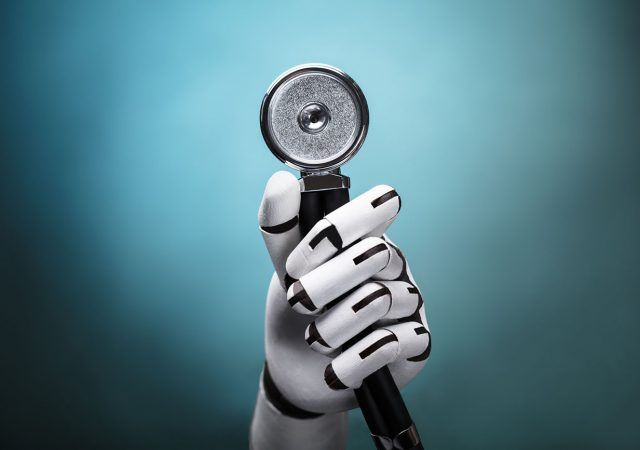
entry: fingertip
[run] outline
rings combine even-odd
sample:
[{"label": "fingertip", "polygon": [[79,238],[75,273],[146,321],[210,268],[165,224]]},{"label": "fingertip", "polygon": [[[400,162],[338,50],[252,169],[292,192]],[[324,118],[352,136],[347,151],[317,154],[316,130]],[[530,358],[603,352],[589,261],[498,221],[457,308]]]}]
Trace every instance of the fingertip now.
[{"label": "fingertip", "polygon": [[333,390],[344,390],[348,388],[339,378],[335,372],[332,363],[331,363],[326,366],[324,376],[325,381],[329,388]]},{"label": "fingertip", "polygon": [[428,329],[422,323],[415,321],[411,321],[385,327],[385,329],[397,336],[398,342],[398,359],[406,359],[409,361],[418,362],[424,360],[429,356],[431,339],[431,335]]},{"label": "fingertip", "polygon": [[385,184],[375,186],[370,192],[376,197],[373,201],[372,199],[371,205],[376,208],[394,199],[397,199],[397,204],[398,206],[393,217],[395,217],[400,211],[402,205],[401,198],[399,194],[394,188],[390,186]]},{"label": "fingertip", "polygon": [[[299,274],[297,269],[298,265],[297,261],[295,259],[295,255],[293,259],[292,259],[291,255],[297,250],[294,248],[291,253],[287,256],[287,258],[285,262],[285,271],[286,269],[288,275],[292,280],[296,280],[300,278],[300,274]],[[295,275],[290,275],[293,274]]]},{"label": "fingertip", "polygon": [[297,216],[300,205],[300,190],[298,181],[294,175],[286,171],[278,171],[271,176],[267,182],[258,214],[258,219],[260,226],[272,226],[281,224]]},{"label": "fingertip", "polygon": [[377,197],[386,195],[391,194],[393,194],[393,197],[399,197],[399,194],[397,190],[393,187],[389,185],[385,184],[379,184],[372,188],[370,191],[371,194]]},{"label": "fingertip", "polygon": [[371,248],[375,248],[382,245],[385,247],[389,258],[391,257],[391,247],[387,241],[381,237],[373,236],[363,239],[363,242],[367,242],[367,243],[370,247]]},{"label": "fingertip", "polygon": [[328,344],[320,333],[318,329],[315,321],[309,324],[305,330],[305,340],[309,347],[315,351],[322,354],[327,355],[331,353],[335,350]]},{"label": "fingertip", "polygon": [[383,254],[386,255],[386,262],[379,268],[378,272],[379,272],[385,269],[391,260],[391,252],[389,244],[381,238],[372,236],[364,239],[352,248],[357,252],[362,252],[352,260],[357,265],[377,255]]},{"label": "fingertip", "polygon": [[298,279],[294,278],[287,272],[285,272],[283,280],[284,284],[285,290],[288,291],[290,287],[294,282],[298,281]]},{"label": "fingertip", "polygon": [[292,173],[285,170],[281,170],[272,174],[267,183],[267,188],[271,185],[283,184],[285,185],[298,184],[298,180]]},{"label": "fingertip", "polygon": [[395,190],[392,186],[385,184],[380,184],[371,189],[374,190],[379,191],[381,194],[392,191],[396,191]]}]

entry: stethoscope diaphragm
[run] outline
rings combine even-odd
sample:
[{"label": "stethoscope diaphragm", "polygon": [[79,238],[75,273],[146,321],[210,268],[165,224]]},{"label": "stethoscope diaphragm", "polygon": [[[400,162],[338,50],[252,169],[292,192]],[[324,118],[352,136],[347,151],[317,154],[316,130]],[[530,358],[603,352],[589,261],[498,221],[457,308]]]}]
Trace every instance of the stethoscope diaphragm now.
[{"label": "stethoscope diaphragm", "polygon": [[366,136],[369,119],[368,108],[365,97],[359,87],[348,75],[336,68],[327,65],[315,64],[308,64],[295,67],[282,74],[272,83],[264,97],[260,112],[261,130],[266,143],[275,156],[288,165],[303,172],[326,171],[335,169],[347,161],[358,151]]}]

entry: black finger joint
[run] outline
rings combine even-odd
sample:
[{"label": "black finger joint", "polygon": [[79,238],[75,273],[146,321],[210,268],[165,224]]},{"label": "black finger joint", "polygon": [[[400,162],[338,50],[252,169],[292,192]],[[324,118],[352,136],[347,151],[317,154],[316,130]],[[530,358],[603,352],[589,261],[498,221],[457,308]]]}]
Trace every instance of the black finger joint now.
[{"label": "black finger joint", "polygon": [[336,227],[332,224],[328,227],[323,229],[309,242],[309,246],[313,249],[325,238],[338,250],[342,249],[343,242],[341,237]]},{"label": "black finger joint", "polygon": [[426,328],[423,326],[418,327],[414,328],[414,332],[418,335],[426,334],[427,332]]},{"label": "black finger joint", "polygon": [[280,234],[288,231],[294,228],[298,223],[298,216],[295,217],[281,224],[272,226],[261,226],[260,228],[265,232],[272,234]]},{"label": "black finger joint", "polygon": [[371,202],[372,208],[376,208],[382,204],[396,197],[398,197],[399,202],[400,200],[398,193],[394,190],[392,190],[388,192],[377,198],[372,201]]},{"label": "black finger joint", "polygon": [[325,369],[324,377],[325,381],[330,388],[334,390],[342,390],[349,388],[339,379],[334,370],[331,363]]},{"label": "black finger joint", "polygon": [[307,345],[311,345],[316,342],[325,347],[330,348],[326,341],[322,338],[318,330],[315,322],[312,322],[309,326],[308,333],[309,331],[309,335],[306,339]]},{"label": "black finger joint", "polygon": [[387,245],[383,243],[380,243],[364,252],[353,259],[354,264],[357,265],[368,259],[374,255],[383,251],[387,250]]},{"label": "black finger joint", "polygon": [[413,357],[407,359],[407,361],[414,362],[418,362],[426,360],[429,356],[431,351],[431,333],[425,329],[426,334],[428,334],[429,340],[427,347],[424,352],[420,354]]},{"label": "black finger joint", "polygon": [[291,307],[298,303],[302,304],[306,309],[313,312],[316,308],[302,285],[299,280],[293,283],[292,287],[294,294],[288,301]]},{"label": "black finger joint", "polygon": [[381,297],[387,294],[391,295],[389,290],[386,286],[382,286],[381,288],[377,290],[366,296],[351,307],[355,314],[356,313],[367,306],[376,299]]},{"label": "black finger joint", "polygon": [[375,342],[361,352],[359,353],[360,359],[364,359],[372,354],[379,349],[385,345],[389,343],[398,341],[397,337],[393,334],[384,337]]}]

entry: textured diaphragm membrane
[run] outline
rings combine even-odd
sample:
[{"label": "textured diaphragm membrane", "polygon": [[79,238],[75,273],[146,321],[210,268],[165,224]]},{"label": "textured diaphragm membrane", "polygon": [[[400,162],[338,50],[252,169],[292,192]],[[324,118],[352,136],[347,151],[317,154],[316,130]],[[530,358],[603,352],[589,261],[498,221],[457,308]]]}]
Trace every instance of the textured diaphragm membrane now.
[{"label": "textured diaphragm membrane", "polygon": [[368,124],[368,110],[364,96],[353,80],[337,69],[327,66],[299,66],[285,73],[274,83],[265,97],[261,112],[261,121],[262,131],[267,143],[276,156],[291,166],[304,170],[324,170],[337,167],[352,156],[362,143]]}]

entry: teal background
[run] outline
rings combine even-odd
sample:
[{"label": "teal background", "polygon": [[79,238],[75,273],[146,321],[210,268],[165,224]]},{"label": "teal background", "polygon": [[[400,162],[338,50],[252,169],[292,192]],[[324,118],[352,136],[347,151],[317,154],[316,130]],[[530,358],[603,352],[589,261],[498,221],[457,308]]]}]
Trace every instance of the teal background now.
[{"label": "teal background", "polygon": [[[403,210],[390,233],[408,257],[424,292],[434,341],[432,355],[423,373],[403,393],[429,449],[619,449],[640,447],[638,343],[640,339],[639,206],[640,121],[639,10],[635,2],[491,1],[227,2],[9,2],[1,4],[2,88],[1,232],[3,237],[0,395],[2,448],[165,449],[244,448],[263,358],[263,307],[271,267],[255,222],[264,183],[281,166],[268,152],[258,130],[258,108],[265,89],[280,72],[302,62],[323,62],[341,67],[357,80],[369,101],[372,126],[363,150],[343,170],[352,177],[354,195],[378,183],[392,184],[403,197]],[[351,413],[350,449],[372,448],[359,413]]]}]

